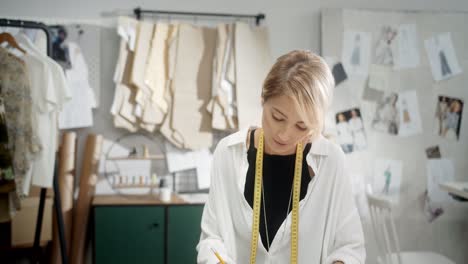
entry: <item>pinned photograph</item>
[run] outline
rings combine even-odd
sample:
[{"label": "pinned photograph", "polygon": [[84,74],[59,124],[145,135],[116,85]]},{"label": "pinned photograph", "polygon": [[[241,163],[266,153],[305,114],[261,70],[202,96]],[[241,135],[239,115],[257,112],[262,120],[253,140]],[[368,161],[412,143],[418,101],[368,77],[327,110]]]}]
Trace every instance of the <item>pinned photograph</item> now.
[{"label": "pinned photograph", "polygon": [[332,73],[335,81],[335,85],[337,86],[348,78],[343,66],[342,63],[336,63],[332,68]]},{"label": "pinned photograph", "polygon": [[400,91],[398,99],[397,107],[399,110],[399,119],[400,121],[398,135],[403,136],[409,136],[421,133],[422,131],[422,124],[419,112],[419,106],[417,98],[417,95],[415,90],[411,91],[407,91],[401,92]]},{"label": "pinned photograph", "polygon": [[439,146],[431,146],[433,147],[428,147],[426,150],[426,154],[428,159],[439,159],[441,158],[441,154],[440,151]]},{"label": "pinned photograph", "polygon": [[344,67],[346,71],[349,75],[361,75],[366,76],[368,75],[370,60],[370,52],[371,34],[367,32],[354,32],[350,31],[344,33],[344,39],[342,57],[342,62]]},{"label": "pinned photograph", "polygon": [[398,102],[398,93],[386,93],[382,98],[377,104],[376,111],[375,115],[372,121],[372,128],[378,131],[384,132],[393,135],[398,135],[399,129],[399,110],[397,102]]},{"label": "pinned photograph", "polygon": [[387,25],[381,28],[380,32],[377,37],[377,40],[375,48],[374,61],[375,64],[381,65],[394,66],[394,61],[393,46],[396,39],[397,33],[397,29]]},{"label": "pinned photograph", "polygon": [[455,50],[454,50],[451,38],[451,34],[448,32],[433,37],[425,40],[425,45],[427,53],[431,67],[432,74],[435,80],[439,81],[447,79],[461,73],[462,71],[459,65]]},{"label": "pinned photograph", "polygon": [[399,198],[400,189],[402,173],[402,162],[398,160],[388,160],[380,159],[376,160],[374,174],[373,189],[375,193],[379,193],[383,195],[389,196],[397,202],[398,202]]},{"label": "pinned photograph", "polygon": [[68,33],[67,29],[63,26],[51,26],[50,29],[52,36],[52,57],[65,71],[72,68],[70,57],[70,53],[67,41]]},{"label": "pinned photograph", "polygon": [[394,55],[394,69],[400,69],[415,68],[419,66],[420,62],[420,52],[418,46],[418,36],[416,26],[415,24],[403,24],[398,27],[398,31],[395,42],[393,55]]},{"label": "pinned photograph", "polygon": [[444,138],[458,140],[459,138],[461,123],[464,102],[460,99],[443,96],[438,96],[438,103],[436,108],[435,121],[436,125],[435,128],[438,135]]},{"label": "pinned photograph", "polygon": [[363,150],[367,148],[367,143],[366,136],[361,115],[359,108],[354,108],[347,111],[341,112],[336,114],[336,122],[338,141],[341,147],[345,153],[351,153],[355,151]]}]

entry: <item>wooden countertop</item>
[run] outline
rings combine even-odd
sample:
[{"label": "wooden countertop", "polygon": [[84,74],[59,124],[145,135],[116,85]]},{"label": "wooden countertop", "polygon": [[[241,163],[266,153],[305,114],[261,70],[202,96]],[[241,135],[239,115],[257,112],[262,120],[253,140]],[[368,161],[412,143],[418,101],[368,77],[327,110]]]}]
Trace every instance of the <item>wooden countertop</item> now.
[{"label": "wooden countertop", "polygon": [[177,195],[172,193],[172,198],[170,202],[164,202],[160,200],[158,195],[100,195],[94,196],[92,204],[94,206],[108,206],[131,205],[176,205],[191,204],[184,200]]}]

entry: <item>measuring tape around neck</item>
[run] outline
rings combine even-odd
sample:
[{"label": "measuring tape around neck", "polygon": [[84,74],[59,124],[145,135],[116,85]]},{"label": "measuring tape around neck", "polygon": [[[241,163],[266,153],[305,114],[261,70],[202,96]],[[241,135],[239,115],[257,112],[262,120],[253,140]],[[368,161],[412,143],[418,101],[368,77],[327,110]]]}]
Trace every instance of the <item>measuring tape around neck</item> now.
[{"label": "measuring tape around neck", "polygon": [[[254,196],[253,207],[253,218],[251,242],[251,247],[250,264],[255,264],[257,254],[259,230],[260,216],[261,196],[263,169],[264,139],[263,130],[259,128],[259,137],[257,149],[255,168]],[[299,204],[301,180],[302,169],[303,151],[302,145],[300,142],[296,148],[296,155],[294,175],[293,185],[292,212],[291,235],[291,253],[290,264],[297,264],[298,252],[298,244],[299,208]]]}]

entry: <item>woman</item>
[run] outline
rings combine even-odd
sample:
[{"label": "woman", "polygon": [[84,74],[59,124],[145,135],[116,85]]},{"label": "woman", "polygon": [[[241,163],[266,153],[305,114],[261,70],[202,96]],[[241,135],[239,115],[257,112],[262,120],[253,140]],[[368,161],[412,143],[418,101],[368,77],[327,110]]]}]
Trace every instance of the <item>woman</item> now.
[{"label": "woman", "polygon": [[442,135],[443,137],[451,139],[458,139],[458,130],[460,115],[462,108],[461,103],[457,100],[453,100],[450,104],[449,111],[446,112],[444,118],[443,122],[444,124],[444,129]]},{"label": "woman", "polygon": [[[356,264],[365,262],[365,250],[361,222],[354,203],[350,181],[344,168],[344,154],[340,148],[326,139],[321,135],[325,113],[331,102],[333,84],[333,77],[328,67],[322,58],[307,51],[293,51],[279,58],[268,74],[264,83],[262,93],[263,112],[262,117],[262,128],[245,129],[221,140],[214,153],[210,194],[204,209],[201,226],[202,232],[198,247],[198,263],[211,264],[220,262],[213,252],[218,252],[225,263],[249,264],[251,258],[258,264],[268,263],[291,264],[291,237],[293,224],[291,217],[293,190],[292,185],[295,172],[301,172],[300,197],[295,196],[299,190],[294,191],[294,197],[300,199],[298,216],[299,220],[298,229],[297,263],[335,263]],[[253,203],[255,190],[254,183],[257,178],[262,179],[260,214],[258,225],[260,235],[252,234],[254,218],[253,208],[259,208]],[[263,164],[263,177],[256,177],[257,152],[264,142],[264,155],[259,157]],[[303,154],[303,161],[295,165],[296,153]],[[258,239],[258,243],[252,247],[253,239]]]},{"label": "woman", "polygon": [[358,115],[356,110],[351,110],[351,117],[348,122],[349,124],[350,129],[353,135],[353,145],[355,150],[361,150],[365,149],[367,145],[365,136],[363,123],[361,117],[359,116]]}]

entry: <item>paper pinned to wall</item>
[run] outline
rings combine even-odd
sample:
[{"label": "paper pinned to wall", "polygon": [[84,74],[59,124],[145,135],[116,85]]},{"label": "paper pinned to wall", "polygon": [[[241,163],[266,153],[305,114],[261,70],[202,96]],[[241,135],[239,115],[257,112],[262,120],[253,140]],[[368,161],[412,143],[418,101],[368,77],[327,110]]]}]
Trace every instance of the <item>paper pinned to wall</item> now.
[{"label": "paper pinned to wall", "polygon": [[397,108],[399,109],[399,118],[400,122],[399,129],[399,136],[409,136],[417,134],[422,133],[422,125],[421,118],[419,112],[419,106],[416,92],[417,91],[414,90],[410,91],[400,92],[397,104]]},{"label": "paper pinned to wall", "polygon": [[398,160],[394,160],[378,159],[375,163],[374,178],[373,185],[373,189],[374,193],[379,193],[388,196],[397,203],[399,201],[401,181],[402,177],[402,161]]},{"label": "paper pinned to wall", "polygon": [[171,173],[175,173],[175,172],[187,170],[196,168],[196,165],[193,153],[195,152],[193,151],[187,151],[181,150],[166,142],[166,158],[168,170]]},{"label": "paper pinned to wall", "polygon": [[439,184],[441,183],[454,181],[454,168],[452,160],[444,159],[431,159],[427,161],[427,183],[428,195],[431,202],[445,202],[453,200],[448,193],[440,188]]},{"label": "paper pinned to wall", "polygon": [[169,173],[173,173],[192,169],[196,169],[198,181],[198,189],[204,189],[209,188],[210,184],[211,169],[212,163],[212,154],[208,148],[201,149],[196,151],[186,151],[178,149],[173,146],[169,143],[166,143],[166,157],[168,169]]},{"label": "paper pinned to wall", "polygon": [[439,34],[430,38],[425,41],[425,46],[426,50],[429,60],[433,77],[437,81],[445,80],[462,73],[462,69],[460,67],[455,50],[453,46],[450,31],[445,33]]},{"label": "paper pinned to wall", "polygon": [[401,24],[398,28],[398,33],[396,37],[396,44],[394,47],[394,68],[398,69],[417,68],[420,64],[420,52],[418,46],[418,36],[417,29],[415,24]]},{"label": "paper pinned to wall", "polygon": [[391,91],[390,85],[390,81],[391,67],[373,64],[370,67],[369,74],[368,87],[371,88],[382,91],[387,92]]},{"label": "paper pinned to wall", "polygon": [[209,149],[203,149],[201,150],[196,152],[194,156],[195,158],[197,176],[198,184],[198,189],[206,189],[210,187],[211,168],[212,164],[212,155]]},{"label": "paper pinned to wall", "polygon": [[369,71],[370,56],[370,52],[371,34],[367,32],[360,32],[348,31],[344,33],[344,38],[342,54],[342,62],[344,67],[346,71],[349,75],[356,75],[367,76]]}]

